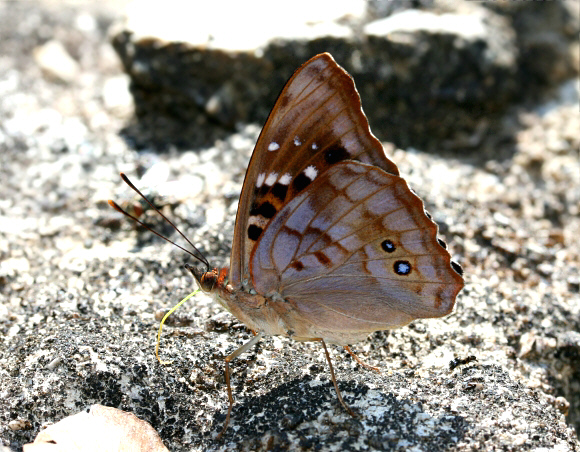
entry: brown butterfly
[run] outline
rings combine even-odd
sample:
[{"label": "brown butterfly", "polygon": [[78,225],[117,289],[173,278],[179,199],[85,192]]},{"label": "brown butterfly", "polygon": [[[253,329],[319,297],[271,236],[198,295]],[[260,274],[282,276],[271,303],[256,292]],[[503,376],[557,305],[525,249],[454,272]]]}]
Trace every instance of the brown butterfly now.
[{"label": "brown butterfly", "polygon": [[206,265],[204,270],[188,266],[203,291],[212,294],[221,305],[256,333],[253,339],[225,358],[225,372],[229,402],[228,412],[221,436],[228,426],[233,404],[229,372],[229,362],[253,346],[265,335],[282,335],[301,341],[319,341],[323,346],[339,401],[350,414],[355,415],[342,400],[326,346],[326,342],[346,346],[364,339],[372,332],[400,327],[418,318],[442,317],[450,313],[463,283],[461,267],[451,260],[444,243],[437,238],[437,226],[426,213],[422,201],[410,189],[393,162],[386,157],[381,144],[371,133],[352,78],[327,52],[312,58],[298,69],[284,87],[258,139],[244,181],[236,219],[230,268],[212,268],[198,250],[194,256]]}]

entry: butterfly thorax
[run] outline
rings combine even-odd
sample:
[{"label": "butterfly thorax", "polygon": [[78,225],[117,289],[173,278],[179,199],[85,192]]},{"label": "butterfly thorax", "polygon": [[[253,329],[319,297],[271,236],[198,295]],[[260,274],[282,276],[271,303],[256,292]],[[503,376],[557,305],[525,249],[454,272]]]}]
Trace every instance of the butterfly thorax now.
[{"label": "butterfly thorax", "polygon": [[274,335],[293,336],[294,332],[285,327],[282,318],[290,314],[291,306],[284,303],[276,302],[272,299],[259,294],[248,284],[243,287],[234,287],[228,279],[229,267],[217,268],[207,271],[200,270],[192,267],[188,267],[202,291],[213,296],[218,303],[254,332],[263,332],[267,335]]}]

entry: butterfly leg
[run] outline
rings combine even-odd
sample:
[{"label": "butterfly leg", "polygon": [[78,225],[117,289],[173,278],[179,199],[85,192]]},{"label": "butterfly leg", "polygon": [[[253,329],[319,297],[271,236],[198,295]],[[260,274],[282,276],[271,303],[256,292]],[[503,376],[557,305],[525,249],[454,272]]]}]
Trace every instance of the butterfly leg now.
[{"label": "butterfly leg", "polygon": [[337,384],[335,377],[334,371],[328,350],[324,341],[321,337],[320,339],[314,339],[321,342],[326,356],[327,361],[329,365],[332,381],[337,395],[340,403],[347,412],[349,414],[353,417],[358,417],[353,410],[347,406],[342,397]]},{"label": "butterfly leg", "polygon": [[229,405],[226,420],[224,425],[221,431],[217,437],[218,441],[223,435],[228,427],[233,406],[233,400],[232,391],[230,383],[230,372],[229,363],[240,355],[248,350],[256,344],[263,337],[263,333],[259,332],[258,334],[254,336],[251,340],[246,343],[225,358],[225,376],[229,401]]},{"label": "butterfly leg", "polygon": [[365,368],[372,370],[378,373],[380,373],[380,369],[376,367],[372,366],[369,365],[365,363],[351,350],[349,346],[343,346],[344,348],[358,364]]}]

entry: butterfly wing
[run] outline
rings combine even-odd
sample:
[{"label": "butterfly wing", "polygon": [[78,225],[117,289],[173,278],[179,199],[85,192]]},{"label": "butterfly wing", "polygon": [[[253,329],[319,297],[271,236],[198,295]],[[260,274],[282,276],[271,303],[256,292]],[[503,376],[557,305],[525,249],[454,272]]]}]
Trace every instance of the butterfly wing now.
[{"label": "butterfly wing", "polygon": [[251,251],[271,220],[286,202],[305,189],[331,166],[343,160],[354,160],[376,166],[391,174],[398,175],[398,168],[385,155],[381,143],[373,136],[361,107],[360,99],[351,76],[339,66],[327,52],[314,57],[298,69],[284,87],[259,137],[247,170],[238,209],[231,256],[229,279],[233,288],[238,288],[250,279],[249,263]]},{"label": "butterfly wing", "polygon": [[456,296],[463,286],[460,267],[451,262],[449,254],[437,239],[437,225],[425,215],[422,201],[412,193],[404,179],[367,164],[345,161],[333,165],[310,184],[308,188],[289,201],[272,220],[259,239],[251,257],[252,282],[258,293],[269,295],[278,293],[299,317],[306,330],[300,334],[340,343],[350,335],[402,326],[417,318],[442,317],[453,309]]}]

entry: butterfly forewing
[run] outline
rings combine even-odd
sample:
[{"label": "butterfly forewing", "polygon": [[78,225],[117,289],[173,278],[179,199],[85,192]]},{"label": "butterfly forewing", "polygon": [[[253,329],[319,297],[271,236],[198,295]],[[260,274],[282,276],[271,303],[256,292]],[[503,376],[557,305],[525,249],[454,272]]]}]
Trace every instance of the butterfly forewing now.
[{"label": "butterfly forewing", "polygon": [[353,160],[374,165],[391,174],[398,175],[398,168],[385,155],[381,144],[371,133],[352,78],[338,65],[329,54],[321,54],[311,59],[295,72],[282,91],[257,142],[247,172],[238,208],[230,268],[230,282],[235,287],[240,287],[244,281],[249,279],[249,262],[251,250],[272,219],[288,201],[304,190],[332,165],[345,160]]},{"label": "butterfly forewing", "polygon": [[321,334],[340,343],[343,333],[366,332],[402,326],[417,318],[444,316],[452,310],[456,296],[463,286],[463,279],[451,266],[449,253],[436,241],[437,227],[425,214],[422,201],[413,194],[403,179],[370,165],[347,161],[332,165],[307,188],[288,202],[273,219],[258,241],[251,258],[252,283],[258,292],[264,295],[279,293],[311,327],[311,335]]}]

